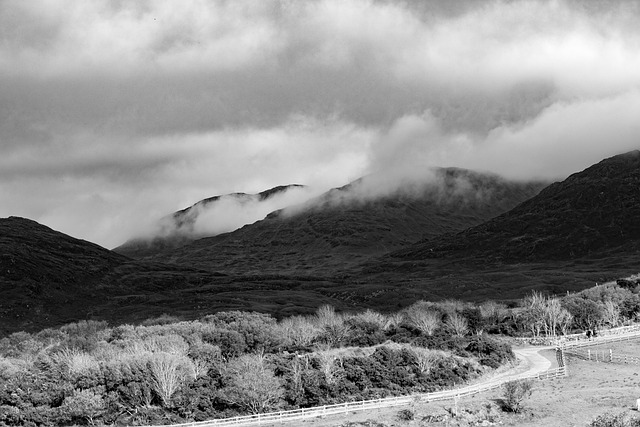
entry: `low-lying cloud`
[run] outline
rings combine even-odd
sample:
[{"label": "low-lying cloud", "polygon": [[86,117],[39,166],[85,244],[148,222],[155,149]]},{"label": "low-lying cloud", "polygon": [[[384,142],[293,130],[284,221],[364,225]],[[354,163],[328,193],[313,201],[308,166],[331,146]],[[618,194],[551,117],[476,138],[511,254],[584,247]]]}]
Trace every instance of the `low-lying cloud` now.
[{"label": "low-lying cloud", "polygon": [[36,1],[0,0],[0,216],[27,216],[63,231],[112,248],[154,220],[209,196],[234,192],[255,193],[280,184],[299,183],[322,189],[342,185],[365,174],[382,174],[390,189],[407,181],[427,179],[429,166],[458,166],[500,173],[516,179],[543,178],[560,179],[608,156],[639,147],[640,35],[638,2],[585,2],[576,0],[470,1],[315,0],[306,2],[281,0],[147,1]]},{"label": "low-lying cloud", "polygon": [[291,186],[275,193],[268,197],[262,197],[258,194],[251,194],[241,193],[222,195],[214,200],[200,202],[189,208],[186,212],[164,217],[136,236],[138,238],[175,237],[177,236],[192,239],[209,236],[213,236],[235,230],[245,225],[253,223],[266,217],[270,213],[294,205],[302,204],[310,199],[319,195],[319,190],[301,186]]}]

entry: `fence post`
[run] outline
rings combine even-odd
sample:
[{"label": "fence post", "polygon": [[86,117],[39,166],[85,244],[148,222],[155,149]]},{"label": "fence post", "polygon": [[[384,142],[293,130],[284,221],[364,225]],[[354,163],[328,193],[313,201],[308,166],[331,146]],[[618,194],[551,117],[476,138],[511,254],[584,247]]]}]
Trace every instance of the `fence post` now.
[{"label": "fence post", "polygon": [[613,358],[612,349],[609,349],[610,362],[612,363],[613,362]]},{"label": "fence post", "polygon": [[588,359],[590,362],[591,358],[591,351],[592,350],[588,349]]}]

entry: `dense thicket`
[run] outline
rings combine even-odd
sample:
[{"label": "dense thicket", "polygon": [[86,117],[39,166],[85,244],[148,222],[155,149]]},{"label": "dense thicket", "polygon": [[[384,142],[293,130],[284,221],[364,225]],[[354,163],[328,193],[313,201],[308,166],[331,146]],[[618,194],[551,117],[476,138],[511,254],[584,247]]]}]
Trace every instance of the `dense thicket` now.
[{"label": "dense thicket", "polygon": [[599,286],[579,293],[556,298],[533,294],[511,309],[492,301],[475,306],[455,301],[434,303],[421,301],[397,313],[383,314],[369,310],[354,314],[336,313],[332,307],[322,306],[314,316],[298,316],[277,320],[268,315],[254,312],[221,312],[193,321],[182,321],[166,316],[137,325],[108,326],[106,322],[84,321],[32,334],[22,332],[0,339],[0,426],[43,426],[85,424],[141,425],[203,420],[230,416],[437,390],[465,381],[512,358],[510,346],[488,334],[527,335],[556,335],[579,329],[597,329],[637,318],[640,308],[638,286],[625,283]]},{"label": "dense thicket", "polygon": [[[252,312],[224,312],[187,322],[173,322],[167,317],[136,326],[128,325],[110,327],[104,322],[84,321],[33,334],[15,333],[0,341],[0,425],[54,425],[112,423],[129,425],[199,420],[236,415],[436,390],[462,382],[514,356],[509,348],[485,336],[452,336],[447,332],[446,314],[431,308],[415,306],[413,312],[388,316],[371,311],[350,315],[338,314],[330,307],[322,307],[315,316],[289,318],[278,322],[269,315]],[[431,332],[412,322],[420,311],[438,313],[440,323]]]}]

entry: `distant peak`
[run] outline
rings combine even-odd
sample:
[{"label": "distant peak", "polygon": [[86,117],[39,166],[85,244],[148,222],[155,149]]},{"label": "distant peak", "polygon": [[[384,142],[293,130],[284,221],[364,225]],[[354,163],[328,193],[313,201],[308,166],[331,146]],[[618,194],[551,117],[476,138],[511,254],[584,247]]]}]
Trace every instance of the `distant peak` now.
[{"label": "distant peak", "polygon": [[305,185],[295,184],[288,184],[290,185],[277,186],[259,193],[260,200],[265,200],[275,195],[289,190],[294,188],[298,188],[302,189],[307,187]]}]

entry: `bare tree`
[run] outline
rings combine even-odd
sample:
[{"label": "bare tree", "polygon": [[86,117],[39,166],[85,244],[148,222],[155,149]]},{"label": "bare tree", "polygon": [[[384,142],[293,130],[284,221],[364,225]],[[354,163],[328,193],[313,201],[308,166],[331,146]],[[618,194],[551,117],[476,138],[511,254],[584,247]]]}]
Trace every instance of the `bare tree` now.
[{"label": "bare tree", "polygon": [[334,324],[340,322],[341,324],[343,320],[339,314],[335,312],[335,308],[330,305],[323,305],[317,309],[316,314],[316,319],[318,326],[322,328],[326,325]]},{"label": "bare tree", "polygon": [[152,386],[154,390],[162,400],[164,406],[168,406],[174,393],[185,383],[194,379],[195,375],[192,362],[186,357],[164,352],[160,352],[152,355],[149,359],[148,366],[152,376]]},{"label": "bare tree", "polygon": [[264,354],[250,354],[241,356],[228,362],[224,369],[227,385],[222,391],[222,395],[229,403],[234,404],[253,413],[259,413],[278,408],[281,404],[284,393],[283,387],[273,370],[269,367]]},{"label": "bare tree", "polygon": [[326,383],[330,385],[333,385],[339,382],[342,377],[343,373],[342,363],[342,359],[334,353],[330,351],[321,351],[316,353],[320,365],[320,369],[324,376]]},{"label": "bare tree", "polygon": [[438,307],[445,313],[450,315],[456,313],[460,312],[465,309],[465,305],[462,301],[454,299],[448,299],[438,303]]},{"label": "bare tree", "polygon": [[442,357],[442,353],[438,351],[429,349],[422,347],[410,347],[410,351],[412,352],[416,359],[416,365],[419,371],[423,374],[428,374],[435,365],[438,360]]},{"label": "bare tree", "polygon": [[568,329],[572,316],[562,305],[558,298],[550,298],[534,291],[531,295],[525,298],[524,323],[528,324],[532,331],[534,336],[539,336],[542,330],[548,336],[555,336],[559,333]]},{"label": "bare tree", "polygon": [[492,300],[490,300],[483,303],[479,306],[481,314],[483,318],[487,322],[491,324],[496,324],[499,322],[507,315],[508,311],[505,305],[496,302]]},{"label": "bare tree", "polygon": [[535,291],[524,298],[524,310],[520,317],[523,324],[528,326],[534,337],[539,337],[546,324],[545,321],[545,313],[546,297],[540,293]]},{"label": "bare tree", "polygon": [[559,325],[565,315],[566,310],[561,306],[559,298],[548,298],[543,301],[542,309],[544,313],[543,319],[545,332],[547,336],[556,336],[560,329]]},{"label": "bare tree", "polygon": [[604,302],[604,318],[605,322],[614,327],[619,325],[620,321],[620,309],[618,304],[609,299]]},{"label": "bare tree", "polygon": [[322,333],[322,329],[315,324],[312,320],[302,316],[292,316],[282,320],[278,326],[280,332],[285,343],[290,345],[306,347],[312,344]]},{"label": "bare tree", "polygon": [[291,387],[292,391],[296,394],[301,394],[303,390],[303,376],[305,372],[309,369],[309,359],[306,357],[296,357],[292,362],[289,369],[288,376],[291,382]]},{"label": "bare tree", "polygon": [[427,335],[432,335],[441,323],[440,314],[433,310],[413,308],[408,311],[407,315],[407,319],[410,325]]},{"label": "bare tree", "polygon": [[469,331],[468,323],[467,319],[463,316],[457,313],[453,313],[448,316],[446,322],[446,326],[456,335],[461,337],[466,335]]},{"label": "bare tree", "polygon": [[222,355],[219,347],[209,343],[197,342],[190,346],[188,355],[192,362],[195,380],[206,375],[211,369],[220,365],[222,361]]},{"label": "bare tree", "polygon": [[363,312],[356,315],[354,317],[359,319],[368,323],[374,324],[380,329],[384,329],[387,323],[387,317],[380,313],[370,309],[368,309]]},{"label": "bare tree", "polygon": [[385,322],[383,328],[384,330],[388,330],[394,328],[394,329],[400,327],[402,323],[404,320],[404,315],[400,312],[395,312],[397,313],[392,313],[385,316]]}]

